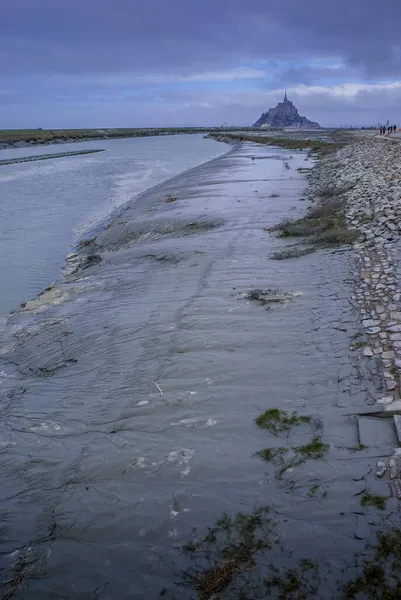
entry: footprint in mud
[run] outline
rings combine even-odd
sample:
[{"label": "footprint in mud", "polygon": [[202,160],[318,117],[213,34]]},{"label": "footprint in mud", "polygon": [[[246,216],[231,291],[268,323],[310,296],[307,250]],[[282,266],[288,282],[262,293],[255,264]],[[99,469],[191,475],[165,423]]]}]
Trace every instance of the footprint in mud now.
[{"label": "footprint in mud", "polygon": [[[167,458],[167,462],[175,464],[178,467],[182,467],[180,472],[181,476],[182,477],[188,476],[191,471],[189,464],[195,453],[194,449],[183,448],[169,452]],[[154,462],[147,461],[145,457],[136,457],[131,462],[122,472],[124,476],[126,474],[133,469],[141,469],[154,470],[165,464],[165,460]]]},{"label": "footprint in mud", "polygon": [[179,450],[170,452],[167,458],[168,461],[175,463],[180,467],[182,466],[181,475],[182,477],[186,476],[191,472],[191,468],[189,466],[189,462],[193,457],[195,450],[193,449],[188,449],[184,448]]},{"label": "footprint in mud", "polygon": [[196,428],[200,427],[202,428],[215,426],[218,422],[217,420],[210,418],[205,422],[202,421],[194,418],[189,418],[185,419],[182,419],[176,422],[174,422],[170,423],[170,426],[180,426],[180,425],[188,427],[192,427]]}]

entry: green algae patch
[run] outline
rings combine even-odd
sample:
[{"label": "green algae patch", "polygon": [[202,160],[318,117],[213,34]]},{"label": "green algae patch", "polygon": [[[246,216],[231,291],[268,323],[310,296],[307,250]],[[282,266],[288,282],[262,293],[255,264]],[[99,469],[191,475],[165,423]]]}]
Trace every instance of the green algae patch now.
[{"label": "green algae patch", "polygon": [[266,429],[274,433],[278,433],[282,431],[286,431],[301,424],[308,424],[312,422],[312,418],[308,415],[304,416],[299,416],[295,413],[288,413],[277,408],[273,408],[267,410],[257,417],[256,424],[261,428]]},{"label": "green algae patch", "polygon": [[376,495],[366,492],[362,495],[361,502],[361,506],[373,506],[382,511],[386,509],[386,503],[388,498],[385,496]]},{"label": "green algae patch", "polygon": [[319,437],[313,437],[311,441],[304,445],[293,448],[294,451],[305,459],[319,459],[323,458],[329,449],[329,445],[322,442]]},{"label": "green algae patch", "polygon": [[283,457],[288,451],[286,448],[282,447],[278,448],[266,448],[257,452],[257,456],[258,454],[264,460],[268,462],[272,462]]},{"label": "green algae patch", "polygon": [[308,497],[312,497],[316,495],[319,490],[320,486],[316,484],[317,485],[312,486],[308,492],[307,495]]}]

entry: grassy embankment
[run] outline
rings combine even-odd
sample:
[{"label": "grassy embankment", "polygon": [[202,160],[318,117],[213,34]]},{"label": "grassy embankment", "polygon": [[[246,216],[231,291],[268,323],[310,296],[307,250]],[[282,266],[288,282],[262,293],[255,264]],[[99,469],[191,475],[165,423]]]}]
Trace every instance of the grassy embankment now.
[{"label": "grassy embankment", "polygon": [[323,140],[311,139],[301,139],[294,137],[290,137],[262,135],[254,135],[250,134],[225,132],[220,131],[218,132],[211,132],[208,137],[222,141],[238,143],[245,142],[249,142],[283,148],[293,150],[308,150],[314,153],[323,154],[335,151],[343,147],[345,143],[335,141],[331,142]]},{"label": "grassy embankment", "polygon": [[53,129],[49,130],[41,129],[0,130],[0,143],[11,144],[17,142],[26,142],[34,144],[47,143],[54,141],[66,141],[70,140],[74,141],[96,139],[118,138],[143,137],[165,135],[171,135],[189,133],[206,133],[217,130],[217,128],[210,127],[208,128],[109,128],[87,129]]}]

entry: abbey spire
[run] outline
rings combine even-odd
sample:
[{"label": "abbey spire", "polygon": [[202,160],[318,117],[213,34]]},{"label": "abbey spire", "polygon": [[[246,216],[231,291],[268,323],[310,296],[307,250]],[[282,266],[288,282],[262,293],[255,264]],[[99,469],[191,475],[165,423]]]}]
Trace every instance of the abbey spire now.
[{"label": "abbey spire", "polygon": [[319,124],[299,115],[298,111],[292,102],[288,99],[286,89],[283,101],[278,103],[276,107],[270,109],[266,112],[262,114],[260,118],[254,123],[252,127],[259,128],[284,128],[289,127],[294,128],[315,129],[319,128]]}]

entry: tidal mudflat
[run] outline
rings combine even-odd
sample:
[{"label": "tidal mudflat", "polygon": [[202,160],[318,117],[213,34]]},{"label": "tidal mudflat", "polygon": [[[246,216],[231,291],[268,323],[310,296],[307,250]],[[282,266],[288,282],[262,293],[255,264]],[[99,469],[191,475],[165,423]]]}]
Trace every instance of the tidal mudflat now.
[{"label": "tidal mudflat", "polygon": [[[387,580],[369,579],[366,558],[355,559],[385,526],[397,525],[397,430],[390,419],[377,419],[369,413],[397,408],[396,348],[388,330],[397,318],[386,302],[397,304],[396,266],[377,279],[373,254],[383,261],[397,246],[395,230],[384,223],[379,235],[370,235],[372,219],[361,216],[355,200],[369,151],[363,144],[357,147],[360,177],[355,177],[350,146],[316,164],[303,152],[244,142],[230,152],[143,193],[118,211],[112,220],[84,236],[69,258],[61,278],[35,299],[25,302],[3,322],[0,334],[0,357],[2,414],[0,444],[2,532],[1,539],[3,597],[51,599],[216,598],[359,598]],[[282,235],[278,224],[307,218],[307,197],[312,207],[334,197],[344,203],[344,228],[361,231],[356,239],[315,244],[309,235],[313,251],[278,260],[274,257],[306,241],[300,235]],[[368,552],[383,571],[396,546],[386,553],[388,537],[382,537]],[[363,320],[383,321],[376,307],[376,291],[388,317],[383,327]],[[389,359],[391,378],[383,373]]]}]

